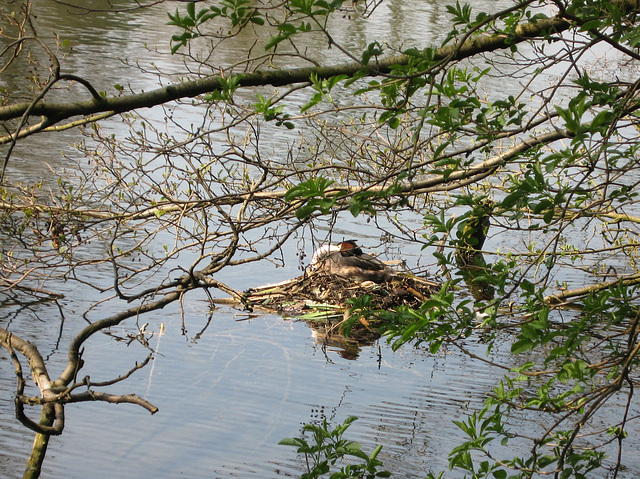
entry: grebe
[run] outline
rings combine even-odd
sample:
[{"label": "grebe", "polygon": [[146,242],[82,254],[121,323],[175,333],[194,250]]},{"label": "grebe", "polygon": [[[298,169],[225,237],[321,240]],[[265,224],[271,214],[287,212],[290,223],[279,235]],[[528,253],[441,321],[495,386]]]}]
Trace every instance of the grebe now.
[{"label": "grebe", "polygon": [[332,274],[362,282],[365,281],[372,281],[378,283],[391,280],[395,275],[395,271],[378,259],[371,255],[364,253],[354,240],[348,240],[335,245],[331,244],[323,246],[314,252],[310,266],[310,270],[323,270]]}]

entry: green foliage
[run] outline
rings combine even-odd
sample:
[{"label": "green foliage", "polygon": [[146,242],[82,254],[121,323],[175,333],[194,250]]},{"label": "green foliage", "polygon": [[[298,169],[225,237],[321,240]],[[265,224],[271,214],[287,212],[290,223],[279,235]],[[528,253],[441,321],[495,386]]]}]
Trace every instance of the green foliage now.
[{"label": "green foliage", "polygon": [[510,435],[506,430],[502,420],[502,413],[498,407],[490,412],[490,407],[486,406],[479,411],[474,411],[466,421],[453,421],[469,439],[454,448],[451,452],[449,458],[449,465],[451,469],[457,468],[470,473],[475,478],[493,477],[498,479],[508,477],[503,465],[485,460],[477,464],[472,458],[472,452],[476,451],[490,456],[488,446],[496,439],[502,437],[502,445],[507,445]]},{"label": "green foliage", "polygon": [[371,58],[376,57],[383,55],[384,51],[383,47],[377,42],[371,42],[367,47],[362,53],[361,58],[362,64],[366,67],[371,59]]},{"label": "green foliage", "polygon": [[[408,342],[418,345],[424,343],[432,354],[437,352],[443,344],[454,338],[467,337],[472,333],[474,315],[469,308],[470,302],[466,300],[458,302],[451,283],[445,282],[438,293],[428,299],[417,309],[405,307],[400,307],[397,311],[381,312],[380,315],[386,328],[384,333],[392,343],[392,347],[395,351]],[[454,302],[457,302],[455,308],[453,308]]]},{"label": "green foliage", "polygon": [[[330,430],[326,418],[321,425],[307,424],[303,426],[303,431],[312,435],[312,441],[307,441],[304,437],[298,438],[289,438],[281,440],[278,444],[296,447],[299,454],[304,454],[307,465],[307,473],[301,475],[299,479],[314,479],[324,477],[328,474],[330,479],[369,479],[390,477],[390,473],[386,471],[379,471],[378,467],[383,465],[377,458],[383,446],[377,446],[370,454],[366,454],[358,443],[344,439],[343,435],[350,426],[357,418],[352,416],[348,418],[341,424]],[[348,456],[361,462],[354,462],[347,460]],[[348,463],[336,470],[342,462]]]},{"label": "green foliage", "polygon": [[380,312],[373,309],[371,296],[365,294],[360,296],[351,298],[346,300],[346,303],[349,309],[349,317],[341,323],[340,330],[348,338],[354,326],[363,318],[365,319]]},{"label": "green foliage", "polygon": [[490,218],[494,205],[492,201],[485,199],[478,199],[468,213],[466,219],[459,223],[456,242],[458,250],[462,249],[481,250],[484,243],[490,226]]},{"label": "green foliage", "polygon": [[349,212],[355,217],[364,212],[372,216],[376,215],[379,208],[380,200],[390,200],[401,191],[402,186],[398,181],[403,177],[401,177],[388,187],[381,189],[360,191],[352,195],[349,200]]},{"label": "green foliage", "polygon": [[552,188],[550,184],[547,176],[543,170],[543,164],[539,161],[531,162],[526,165],[524,171],[519,175],[514,175],[510,177],[510,184],[507,191],[509,194],[503,198],[500,204],[501,207],[509,211],[530,210],[537,215],[541,215],[544,223],[549,224],[553,221],[556,209],[564,205],[567,192],[566,188]]},{"label": "green foliage", "polygon": [[211,102],[226,102],[230,103],[233,102],[233,95],[237,88],[242,77],[243,76],[239,75],[228,78],[219,78],[220,85],[220,89],[216,90],[204,95],[204,100]]},{"label": "green foliage", "polygon": [[284,126],[288,129],[294,129],[295,127],[293,122],[289,121],[291,115],[284,113],[284,105],[272,106],[273,98],[265,98],[262,94],[258,93],[257,96],[258,101],[252,105],[254,108],[256,113],[262,115],[266,121],[274,121],[276,126]]},{"label": "green foliage", "polygon": [[312,178],[289,189],[285,196],[285,201],[290,202],[295,199],[299,199],[303,200],[303,204],[296,211],[296,217],[299,219],[305,219],[317,212],[323,214],[327,214],[332,208],[338,199],[345,195],[341,191],[327,197],[326,190],[335,182],[322,177]]},{"label": "green foliage", "polygon": [[288,0],[287,5],[289,10],[296,20],[295,22],[281,22],[277,24],[278,35],[271,37],[265,44],[265,50],[271,50],[284,40],[290,39],[297,34],[310,32],[316,29],[324,30],[327,17],[342,6],[343,0],[334,0],[330,2],[323,0]]},{"label": "green foliage", "polygon": [[481,31],[481,27],[485,24],[490,17],[487,13],[483,12],[478,13],[475,18],[472,18],[472,9],[470,4],[466,4],[460,5],[459,1],[456,1],[456,5],[447,5],[446,7],[451,19],[454,28],[449,33],[442,44],[447,44],[448,42],[462,34],[475,31]]},{"label": "green foliage", "polygon": [[[388,79],[383,81],[373,80],[369,81],[368,85],[360,88],[354,92],[355,97],[370,92],[377,92],[385,108],[378,117],[379,123],[385,123],[390,127],[394,129],[398,128],[401,122],[400,115],[407,112],[412,97],[427,85],[431,85],[433,80],[430,76],[430,68],[435,65],[433,49],[427,48],[420,50],[413,48],[403,52],[407,57],[407,63],[390,66],[393,73]],[[384,50],[380,45],[374,42],[370,44],[362,54],[362,63],[366,66],[372,57],[381,55]]]},{"label": "green foliage", "polygon": [[[168,16],[177,31],[170,40],[173,54],[201,37],[227,42],[249,25],[258,31],[255,43],[264,42],[263,58],[253,52],[218,79],[220,87],[204,96],[205,101],[219,103],[225,121],[207,126],[230,137],[229,152],[258,148],[261,123],[300,129],[297,160],[261,158],[267,202],[260,203],[246,196],[254,163],[225,164],[212,187],[213,167],[209,162],[210,144],[185,141],[185,147],[158,134],[157,143],[145,142],[150,130],[144,121],[133,136],[148,151],[174,151],[203,170],[185,171],[184,184],[170,183],[183,172],[174,164],[150,171],[122,170],[104,179],[116,192],[126,180],[137,186],[153,183],[151,192],[120,193],[119,204],[140,206],[144,197],[160,198],[145,205],[153,218],[171,224],[205,224],[204,239],[250,236],[252,226],[294,225],[347,211],[354,215],[387,216],[405,241],[421,242],[443,278],[440,290],[417,308],[373,311],[368,295],[348,300],[350,316],[341,329],[348,336],[356,322],[375,314],[385,324],[384,333],[394,350],[410,344],[436,354],[451,345],[466,353],[472,340],[490,351],[502,350],[495,366],[506,372],[479,408],[455,423],[464,436],[449,455],[449,466],[473,477],[583,477],[602,466],[601,444],[614,439],[623,442],[629,409],[602,426],[586,446],[576,442],[610,398],[633,394],[638,368],[638,269],[640,264],[638,194],[640,112],[636,77],[640,31],[637,5],[608,0],[531,1],[513,2],[502,12],[475,12],[471,2],[445,6],[451,28],[444,40],[445,49],[408,45],[374,38],[358,50],[338,43],[329,21],[335,14],[355,17],[363,3],[322,0],[288,0],[278,4],[222,0],[213,5],[192,1]],[[64,214],[44,213],[37,205],[42,192],[1,193],[11,209],[21,196],[30,199],[1,225],[9,237],[32,231],[37,238],[33,258],[46,257],[39,248],[50,241],[60,255],[70,249],[82,226],[79,216],[71,214],[80,195],[72,184],[61,181],[49,200]],[[313,439],[287,439],[311,464],[305,477],[387,477],[377,470],[379,447],[370,455],[341,437],[355,418],[330,431],[325,422],[303,428]],[[235,104],[242,73],[257,78],[274,65],[283,73],[277,88],[286,83],[285,61],[295,65],[318,65],[307,81],[297,76],[282,90],[256,94],[252,104]],[[299,38],[306,35],[343,55],[347,63],[330,71]],[[307,96],[295,105],[304,115],[294,121],[283,102],[294,93]],[[189,201],[178,220],[164,206],[172,196]],[[214,201],[216,188],[224,191],[229,204],[244,206],[227,211]],[[550,30],[534,31],[547,18],[541,11],[558,13]],[[338,314],[330,308],[304,317],[311,320]],[[609,52],[606,67],[589,62],[603,51]],[[506,424],[534,424],[529,431],[507,429]],[[347,455],[363,461],[335,469]],[[190,216],[203,198],[209,199],[200,216]],[[225,255],[239,247],[236,243],[217,245]],[[505,449],[518,439],[521,458]],[[475,295],[473,286],[486,285],[490,295]],[[211,232],[215,223],[229,225],[230,231]],[[250,242],[243,251],[266,251]],[[259,237],[277,238],[280,234],[260,232]],[[422,227],[402,222],[405,214]],[[111,173],[113,157],[101,167]],[[135,231],[156,231],[156,226],[145,226]],[[521,47],[523,31],[530,43]],[[291,185],[282,200],[282,185]],[[247,213],[234,224],[230,217]],[[112,237],[99,231],[92,238]],[[500,47],[485,45],[501,39]],[[124,86],[113,86],[124,97]],[[104,204],[98,197],[90,206]]]},{"label": "green foliage", "polygon": [[310,77],[312,84],[312,86],[315,91],[312,95],[310,100],[306,104],[301,107],[301,112],[305,112],[310,108],[322,101],[326,101],[333,104],[333,99],[331,96],[331,91],[335,85],[349,77],[346,75],[339,75],[320,80],[316,74],[312,73]]},{"label": "green foliage", "polygon": [[[579,59],[601,41],[633,64],[640,41],[637,12],[624,2],[578,0],[565,2],[517,2],[501,12],[474,11],[471,2],[445,6],[451,26],[442,45],[465,41],[471,50],[484,36],[503,39],[508,50],[503,60],[516,59],[523,24],[532,27],[545,20],[544,5],[560,10],[558,18],[566,19],[578,41],[566,47],[567,54],[545,54],[563,33],[554,30],[538,32],[529,47],[542,61],[538,69],[521,66],[531,82],[518,93],[485,90],[487,77],[500,77],[511,70],[488,58],[479,69],[438,55],[435,48],[404,47],[402,61],[365,80],[394,46],[374,39],[361,51],[348,54],[362,65],[358,71],[323,78],[312,73],[308,97],[300,109],[303,114],[320,104],[340,112],[340,97],[350,93],[374,109],[340,124],[357,125],[349,133],[368,142],[362,149],[355,148],[350,166],[361,160],[354,156],[376,149],[364,168],[351,168],[388,188],[370,188],[365,179],[356,190],[341,188],[315,171],[288,190],[284,200],[295,205],[298,220],[345,210],[354,215],[378,215],[381,208],[415,205],[405,198],[407,182],[440,178],[443,195],[426,193],[421,240],[435,258],[445,279],[439,291],[417,308],[400,307],[392,311],[373,310],[368,295],[347,300],[351,317],[341,325],[346,336],[359,320],[378,317],[394,350],[408,344],[436,353],[444,347],[480,337],[488,352],[499,346],[511,354],[507,371],[480,408],[455,423],[465,436],[449,455],[449,466],[475,478],[531,477],[540,474],[581,478],[600,468],[605,454],[596,447],[575,447],[576,438],[593,413],[627,382],[629,368],[638,366],[636,338],[628,323],[637,316],[635,280],[614,282],[564,301],[546,296],[569,286],[552,283],[560,268],[570,263],[597,285],[608,261],[595,256],[591,265],[586,259],[592,252],[586,245],[575,245],[575,232],[591,227],[593,237],[602,236],[601,252],[625,251],[631,272],[638,270],[636,219],[624,215],[637,210],[637,161],[640,144],[632,130],[640,130],[637,100],[632,79],[598,79]],[[285,40],[295,51],[297,35],[324,32],[329,48],[335,43],[328,27],[329,17],[342,9],[342,0],[289,0],[284,17],[274,22],[264,49],[273,51]],[[315,439],[310,445],[303,439],[285,439],[309,459],[308,478],[329,474],[336,461],[352,453],[367,463],[376,459],[341,438],[352,418],[331,432],[324,424],[304,427]],[[243,2],[196,12],[192,3],[184,16],[170,15],[172,23],[183,30],[172,39],[175,50],[200,34],[199,26],[217,16],[230,18],[235,27],[263,18]],[[529,239],[522,251],[511,253],[496,251],[486,259],[480,253],[495,227],[507,238],[513,229]],[[252,109],[266,121],[294,128],[289,114],[260,95]],[[509,419],[532,413],[557,426],[539,432],[508,430]],[[531,94],[535,79],[546,69],[561,71],[567,61],[566,75],[552,88]],[[359,465],[333,473],[331,477],[374,477],[372,470]],[[505,447],[515,439],[530,442],[519,457],[508,457]],[[206,97],[212,101],[230,101],[236,85],[231,84]],[[470,292],[478,283],[489,287],[491,295],[470,297],[459,293],[465,282]],[[473,179],[469,172],[476,166],[507,152],[504,157]],[[609,435],[623,441],[625,428],[609,424]],[[383,173],[378,177],[363,174],[375,164]],[[561,132],[556,138],[536,143],[546,133]],[[560,310],[569,301],[573,311]],[[530,99],[542,101],[534,108]],[[515,144],[519,151],[507,151]]]},{"label": "green foliage", "polygon": [[172,36],[171,40],[173,44],[172,49],[172,53],[176,53],[180,48],[184,47],[192,40],[197,38],[202,35],[199,28],[211,20],[219,17],[226,19],[231,23],[232,27],[244,27],[248,22],[263,26],[264,20],[261,14],[257,8],[251,6],[250,0],[222,0],[218,6],[212,6],[196,11],[196,4],[200,2],[188,2],[184,17],[177,8],[174,14],[168,13],[169,19],[168,24],[175,26],[182,30],[181,34],[176,34]]}]

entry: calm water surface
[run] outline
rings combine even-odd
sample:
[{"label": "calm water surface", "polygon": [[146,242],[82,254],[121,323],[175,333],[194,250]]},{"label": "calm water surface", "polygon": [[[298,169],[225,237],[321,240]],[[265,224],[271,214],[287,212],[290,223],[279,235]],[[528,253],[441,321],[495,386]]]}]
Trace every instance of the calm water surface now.
[{"label": "calm water surface", "polygon": [[[62,436],[51,440],[43,478],[177,478],[181,477],[250,478],[299,477],[305,465],[292,448],[276,445],[281,438],[299,436],[302,424],[326,420],[335,425],[353,414],[360,418],[347,432],[347,438],[359,441],[368,452],[377,444],[385,445],[380,457],[395,477],[420,478],[428,472],[448,469],[447,455],[460,438],[458,429],[453,423],[481,404],[503,372],[449,349],[434,355],[408,347],[394,353],[384,341],[361,347],[357,359],[347,359],[340,347],[318,343],[307,324],[267,314],[251,318],[229,307],[218,308],[203,333],[194,339],[207,323],[209,305],[195,293],[185,303],[186,336],[177,310],[169,308],[140,319],[151,324],[147,330],[158,333],[163,322],[165,330],[149,338],[149,347],[158,354],[153,362],[123,383],[105,389],[115,394],[137,393],[160,408],[154,417],[134,405],[84,404],[67,406],[66,428]],[[58,33],[74,42],[74,52],[65,68],[94,82],[97,89],[108,90],[114,83],[127,84],[134,90],[155,88],[159,78],[142,74],[122,60],[141,59],[178,73],[181,65],[166,55],[170,33],[163,11],[140,15],[70,16],[60,5],[36,0],[42,32]],[[58,290],[66,294],[60,305],[34,305],[15,312],[0,305],[3,326],[36,343],[49,363],[51,376],[57,377],[65,363],[67,343],[85,323],[80,316],[97,296],[74,285],[61,284]],[[422,46],[440,41],[444,35],[444,1],[396,1],[388,1],[370,20],[351,23],[341,31],[343,42],[363,46],[381,36],[391,41],[401,37]],[[14,371],[4,351],[0,351],[0,477],[21,477],[33,436],[13,418]],[[106,334],[97,335],[86,344],[84,372],[95,382],[110,379],[146,358],[147,349],[123,339],[137,331],[135,324],[128,323]],[[39,178],[47,174],[39,160],[63,164],[62,155],[77,138],[73,131],[53,136],[40,136],[19,147],[8,174]],[[296,276],[300,271],[293,255],[282,269],[267,263],[223,272],[219,278],[239,290]],[[342,225],[344,235],[380,238],[373,228],[349,222]],[[414,266],[422,252],[405,248],[403,253]],[[163,50],[155,58],[143,51],[143,44],[156,45]],[[92,271],[96,284],[109,279],[110,271]],[[471,342],[465,346],[484,356],[483,345]],[[4,85],[19,87],[19,79],[2,78]],[[492,10],[499,1],[474,2],[476,9],[488,4]],[[489,359],[501,360],[499,347]],[[118,120],[106,126],[118,132]],[[229,60],[238,52],[229,51]]]}]

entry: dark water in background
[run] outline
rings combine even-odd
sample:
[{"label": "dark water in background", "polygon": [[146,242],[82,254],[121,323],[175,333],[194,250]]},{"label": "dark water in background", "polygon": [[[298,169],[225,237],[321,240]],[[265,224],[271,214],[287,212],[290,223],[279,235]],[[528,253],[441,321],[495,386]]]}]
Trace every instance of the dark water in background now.
[{"label": "dark water in background", "polygon": [[[345,436],[362,443],[366,452],[383,443],[380,458],[395,477],[420,478],[428,472],[448,469],[447,455],[460,439],[459,429],[452,423],[480,405],[504,372],[484,362],[475,361],[455,350],[444,350],[434,355],[408,346],[394,353],[384,341],[362,347],[357,360],[343,358],[339,346],[322,347],[307,324],[267,314],[246,320],[246,313],[224,306],[215,311],[208,327],[198,340],[192,339],[207,323],[208,305],[203,297],[191,293],[185,303],[186,336],[181,334],[181,317],[174,307],[141,318],[156,333],[163,322],[165,332],[150,339],[150,347],[158,353],[153,363],[124,382],[104,390],[117,394],[137,393],[161,409],[152,417],[136,405],[84,404],[67,406],[66,429],[61,437],[51,439],[43,478],[239,477],[244,478],[298,477],[304,470],[304,460],[297,457],[293,448],[276,445],[281,438],[299,436],[301,425],[326,419],[335,425],[352,415],[360,417]],[[99,90],[111,90],[113,83],[128,84],[135,90],[156,88],[159,79],[153,74],[144,75],[124,61],[141,58],[147,68],[153,62],[168,71],[181,72],[181,63],[165,54],[172,31],[163,12],[176,6],[163,7],[150,14],[71,16],[59,5],[43,0],[35,2],[42,34],[54,32],[73,41],[74,53],[65,65],[65,70],[90,79]],[[7,318],[13,332],[36,343],[50,364],[51,377],[57,377],[65,363],[68,341],[85,324],[80,315],[97,296],[74,285],[59,285],[66,296],[61,302],[65,320],[55,305],[36,305]],[[341,40],[363,46],[374,40],[404,38],[422,45],[439,43],[445,32],[445,1],[395,1],[386,2],[370,20],[350,22],[341,32]],[[0,477],[21,477],[33,436],[13,418],[14,371],[4,351],[0,351]],[[146,358],[145,348],[116,339],[138,330],[131,321],[107,334],[96,335],[86,344],[84,372],[95,382],[110,379]],[[64,162],[59,152],[74,153],[70,146],[77,138],[75,131],[38,136],[18,148],[8,174],[39,178],[47,176],[41,158],[55,167]],[[282,269],[268,263],[227,270],[218,278],[239,290],[296,276],[300,272],[293,256]],[[345,236],[363,237],[379,243],[379,233],[371,226],[347,219],[341,225]],[[407,247],[402,254],[414,266],[423,253]],[[495,10],[497,1],[474,2],[474,8]],[[20,78],[0,78],[4,86],[20,88]],[[111,270],[93,272],[96,283],[110,277]],[[144,51],[144,44],[159,46],[165,53],[154,54]],[[484,357],[483,345],[471,342],[465,346]],[[116,118],[106,126],[117,132],[122,128]],[[488,359],[501,361],[500,347]],[[227,62],[239,52],[229,51]],[[422,257],[421,264],[434,262]]]}]

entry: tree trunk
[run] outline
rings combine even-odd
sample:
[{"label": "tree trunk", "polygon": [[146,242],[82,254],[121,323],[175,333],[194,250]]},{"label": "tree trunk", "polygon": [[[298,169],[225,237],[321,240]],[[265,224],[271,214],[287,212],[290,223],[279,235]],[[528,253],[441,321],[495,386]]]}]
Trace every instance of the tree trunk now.
[{"label": "tree trunk", "polygon": [[[34,439],[31,454],[27,462],[27,466],[22,479],[35,479],[39,478],[41,472],[41,468],[45,458],[47,450],[50,435],[46,434],[37,433]],[[50,427],[53,425],[55,416],[53,407],[50,403],[42,407],[40,422],[40,425]]]}]

